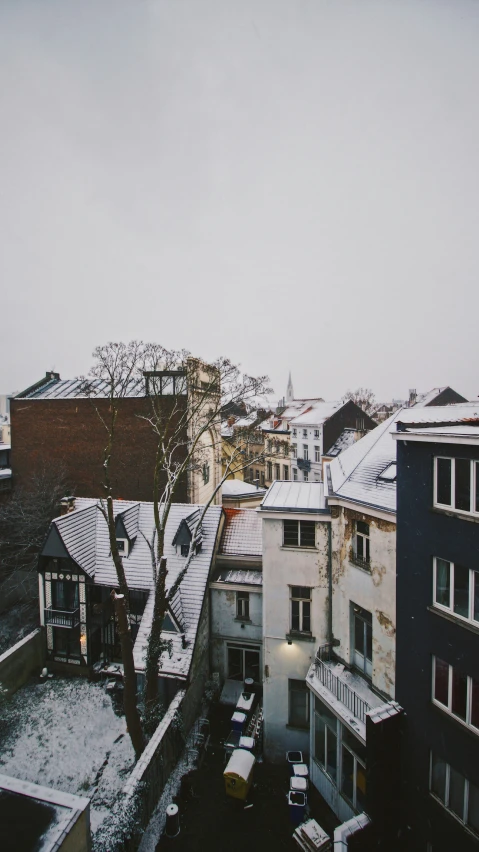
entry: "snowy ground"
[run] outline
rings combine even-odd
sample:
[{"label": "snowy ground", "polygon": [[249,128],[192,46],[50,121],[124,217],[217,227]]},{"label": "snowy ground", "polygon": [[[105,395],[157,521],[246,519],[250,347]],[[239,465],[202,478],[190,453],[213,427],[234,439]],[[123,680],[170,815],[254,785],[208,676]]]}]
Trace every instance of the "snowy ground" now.
[{"label": "snowy ground", "polygon": [[123,717],[118,718],[113,711],[111,700],[103,685],[88,683],[85,679],[56,677],[42,684],[28,684],[0,705],[0,772],[35,783],[91,798],[91,825],[93,834],[108,813],[134,764],[134,754]]}]

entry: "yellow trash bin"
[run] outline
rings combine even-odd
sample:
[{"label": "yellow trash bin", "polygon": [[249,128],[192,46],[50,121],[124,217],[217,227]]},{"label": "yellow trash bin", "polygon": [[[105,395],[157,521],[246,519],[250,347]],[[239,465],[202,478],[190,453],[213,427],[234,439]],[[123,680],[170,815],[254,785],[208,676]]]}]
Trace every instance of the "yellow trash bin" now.
[{"label": "yellow trash bin", "polygon": [[252,753],[244,749],[235,749],[232,754],[224,772],[226,794],[245,801],[252,782],[252,777],[255,758]]}]

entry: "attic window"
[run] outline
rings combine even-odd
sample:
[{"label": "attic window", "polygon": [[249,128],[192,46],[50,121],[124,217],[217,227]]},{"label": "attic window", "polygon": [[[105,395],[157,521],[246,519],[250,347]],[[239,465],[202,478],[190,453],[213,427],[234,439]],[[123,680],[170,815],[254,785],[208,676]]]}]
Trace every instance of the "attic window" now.
[{"label": "attic window", "polygon": [[116,541],[118,550],[120,555],[127,557],[129,552],[129,544],[128,539],[124,538],[117,538]]},{"label": "attic window", "polygon": [[189,553],[189,545],[187,544],[181,544],[181,555],[185,557],[187,557]]},{"label": "attic window", "polygon": [[392,482],[396,480],[397,474],[397,466],[395,462],[391,463],[379,474],[378,479],[380,481],[388,482]]}]

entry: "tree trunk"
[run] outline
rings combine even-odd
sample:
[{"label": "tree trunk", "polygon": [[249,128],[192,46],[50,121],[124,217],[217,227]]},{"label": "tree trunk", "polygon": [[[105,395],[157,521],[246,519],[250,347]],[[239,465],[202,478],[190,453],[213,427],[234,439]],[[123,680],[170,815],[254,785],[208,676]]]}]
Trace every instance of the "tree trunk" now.
[{"label": "tree trunk", "polygon": [[125,599],[122,594],[118,595],[113,590],[111,595],[115,608],[121,645],[124,674],[123,682],[124,688],[124,705],[127,727],[135,753],[136,758],[139,758],[144,749],[144,742],[140,717],[136,702],[136,676],[134,668],[133,651],[133,646],[130,627],[126,609]]},{"label": "tree trunk", "polygon": [[153,721],[158,699],[158,671],[159,661],[162,650],[162,644],[161,635],[164,617],[167,608],[166,591],[167,561],[163,556],[159,561],[156,586],[154,591],[155,597],[151,630],[148,644],[145,671],[145,707],[147,720]]}]

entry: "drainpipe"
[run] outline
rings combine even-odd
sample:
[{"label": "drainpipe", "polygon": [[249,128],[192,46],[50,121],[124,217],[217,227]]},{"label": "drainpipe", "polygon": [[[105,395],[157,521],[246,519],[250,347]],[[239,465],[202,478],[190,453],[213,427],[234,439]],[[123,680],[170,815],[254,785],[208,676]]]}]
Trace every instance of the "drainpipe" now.
[{"label": "drainpipe", "polygon": [[332,524],[331,520],[328,524],[328,643],[332,648],[333,642],[333,605],[332,596],[333,592],[332,571]]}]

